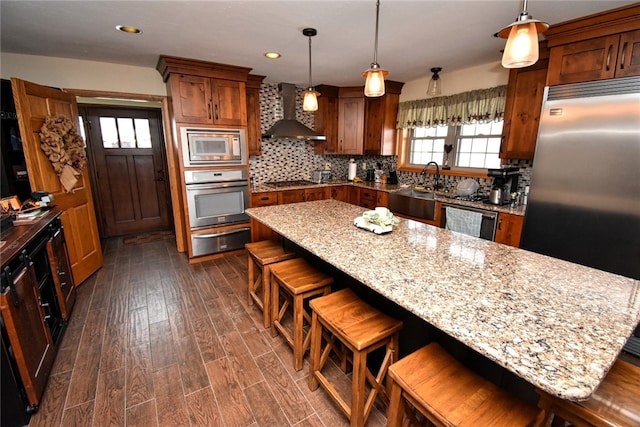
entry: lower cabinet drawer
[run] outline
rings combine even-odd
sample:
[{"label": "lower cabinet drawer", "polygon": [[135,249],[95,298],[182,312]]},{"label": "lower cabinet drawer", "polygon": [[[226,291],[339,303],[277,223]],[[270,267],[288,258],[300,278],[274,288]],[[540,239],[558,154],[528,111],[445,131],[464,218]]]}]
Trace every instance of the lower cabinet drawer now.
[{"label": "lower cabinet drawer", "polygon": [[251,241],[251,227],[244,227],[242,228],[234,229],[217,232],[194,233],[191,235],[192,249],[192,257],[207,255],[244,248],[245,244]]}]

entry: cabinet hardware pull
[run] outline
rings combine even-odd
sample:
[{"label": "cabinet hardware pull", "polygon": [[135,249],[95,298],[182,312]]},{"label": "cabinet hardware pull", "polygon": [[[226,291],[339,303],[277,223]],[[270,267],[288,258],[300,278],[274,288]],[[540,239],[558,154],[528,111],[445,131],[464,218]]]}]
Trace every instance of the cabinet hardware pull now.
[{"label": "cabinet hardware pull", "polygon": [[215,104],[215,119],[216,121],[219,120],[219,109],[218,104]]},{"label": "cabinet hardware pull", "polygon": [[39,305],[44,309],[42,310],[47,312],[46,313],[43,318],[45,321],[51,318],[52,317],[49,303],[43,303],[41,299],[39,297]]},{"label": "cabinet hardware pull", "polygon": [[610,65],[611,55],[613,47],[612,43],[609,47],[607,57],[606,67],[606,71],[609,71],[610,69]]},{"label": "cabinet hardware pull", "polygon": [[212,114],[211,103],[208,103],[208,119],[212,119]]},{"label": "cabinet hardware pull", "polygon": [[269,200],[269,196],[264,196],[259,199],[265,201]]},{"label": "cabinet hardware pull", "polygon": [[6,266],[3,271],[3,277],[6,281],[11,293],[13,297],[13,302],[15,307],[19,306],[19,301],[17,293],[17,291],[15,288],[15,284],[12,276],[11,269],[7,266]]},{"label": "cabinet hardware pull", "polygon": [[622,49],[622,56],[620,65],[620,69],[623,70],[624,68],[625,61],[626,51],[628,44],[628,42],[625,42]]}]

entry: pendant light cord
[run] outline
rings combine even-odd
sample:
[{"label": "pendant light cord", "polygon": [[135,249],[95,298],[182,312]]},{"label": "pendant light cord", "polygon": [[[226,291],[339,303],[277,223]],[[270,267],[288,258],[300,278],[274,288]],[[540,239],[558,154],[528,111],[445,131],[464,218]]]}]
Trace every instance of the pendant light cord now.
[{"label": "pendant light cord", "polygon": [[312,88],[312,67],[311,48],[311,36],[308,36],[309,44],[309,90],[313,89]]},{"label": "pendant light cord", "polygon": [[374,55],[373,64],[377,64],[377,59],[378,39],[378,35],[379,17],[379,13],[380,1],[378,0],[376,2],[376,15],[375,36]]}]

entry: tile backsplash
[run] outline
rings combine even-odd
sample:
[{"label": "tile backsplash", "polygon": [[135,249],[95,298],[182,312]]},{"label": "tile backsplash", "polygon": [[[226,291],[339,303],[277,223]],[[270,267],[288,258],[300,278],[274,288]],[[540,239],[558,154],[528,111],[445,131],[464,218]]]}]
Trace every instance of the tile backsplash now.
[{"label": "tile backsplash", "polygon": [[[349,158],[354,158],[358,164],[357,175],[364,179],[365,175],[364,163],[372,166],[378,163],[382,163],[384,169],[396,169],[397,156],[361,156],[339,155],[315,155],[314,150],[314,142],[301,140],[279,139],[267,139],[262,141],[262,155],[250,157],[250,173],[257,183],[268,181],[310,179],[313,170],[324,169],[328,166],[334,178],[347,180]],[[260,93],[261,123],[261,130],[264,134],[274,122],[282,118],[281,98],[277,84],[262,83]],[[510,160],[507,165],[520,167],[519,191],[524,191],[524,186],[529,185],[532,166],[532,161],[518,161]],[[296,116],[297,120],[309,127],[314,129],[314,114],[302,111],[301,94],[303,89],[298,88],[298,95],[296,99]],[[416,173],[398,171],[398,177],[400,184],[414,184],[420,182],[420,175]],[[441,179],[447,189],[454,190],[458,182],[466,177],[446,175]],[[478,179],[482,193],[488,193],[492,182],[491,178],[483,179]]]}]

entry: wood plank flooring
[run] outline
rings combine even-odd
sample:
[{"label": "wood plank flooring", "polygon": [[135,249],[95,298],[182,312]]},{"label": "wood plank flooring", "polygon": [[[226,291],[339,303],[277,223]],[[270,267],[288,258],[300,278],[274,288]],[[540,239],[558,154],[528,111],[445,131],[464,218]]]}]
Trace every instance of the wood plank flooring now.
[{"label": "wood plank flooring", "polygon": [[[177,253],[172,239],[135,245],[122,245],[121,237],[106,241],[104,249],[105,265],[80,287],[70,322],[62,342],[39,410],[32,418],[29,426],[172,426],[348,426],[347,419],[321,388],[312,393],[307,386],[308,355],[303,370],[296,372],[293,368],[292,350],[280,336],[272,338],[262,325],[262,314],[256,306],[247,304],[246,254],[190,266],[184,254]],[[371,413],[367,426],[385,426],[384,406],[378,405]],[[349,390],[350,382],[336,366],[332,365],[330,374],[343,391]]]}]

